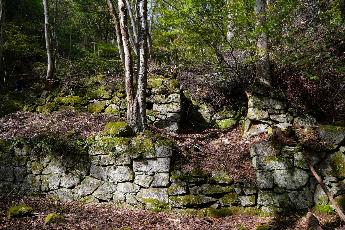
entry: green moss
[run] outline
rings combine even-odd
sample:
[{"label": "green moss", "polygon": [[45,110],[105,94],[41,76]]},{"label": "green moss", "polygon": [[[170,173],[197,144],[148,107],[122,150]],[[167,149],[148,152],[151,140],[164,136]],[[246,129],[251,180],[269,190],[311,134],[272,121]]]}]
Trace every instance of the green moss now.
[{"label": "green moss", "polygon": [[102,87],[96,88],[98,89],[90,90],[86,93],[86,97],[90,99],[110,99],[111,97],[111,91],[106,89],[103,85]]},{"label": "green moss", "polygon": [[167,203],[159,201],[159,200],[151,198],[145,198],[144,200],[143,198],[143,203],[146,204],[146,208],[153,211],[158,212],[160,212],[169,209],[169,205]]},{"label": "green moss", "polygon": [[314,206],[314,207],[315,212],[322,214],[333,214],[334,212],[334,208],[329,204],[318,204]]},{"label": "green moss", "polygon": [[42,106],[38,106],[36,109],[37,112],[39,113],[48,114],[55,110],[57,106],[55,102],[51,102],[53,103],[48,103]]},{"label": "green moss", "polygon": [[106,103],[102,101],[97,101],[99,102],[95,102],[89,105],[88,106],[88,111],[92,113],[102,113],[100,112],[104,111],[105,107],[106,107]]},{"label": "green moss", "polygon": [[240,203],[240,201],[237,194],[235,193],[231,193],[224,195],[220,200],[221,204],[227,206],[239,205]]},{"label": "green moss", "polygon": [[164,79],[160,78],[152,78],[148,79],[148,88],[158,88],[162,86],[163,84]]},{"label": "green moss", "polygon": [[124,91],[117,91],[115,94],[115,96],[122,99],[126,97],[126,95]]},{"label": "green moss", "polygon": [[47,224],[55,222],[58,222],[64,220],[64,216],[54,213],[52,213],[48,214],[44,219],[44,222]]},{"label": "green moss", "polygon": [[233,179],[227,172],[223,171],[219,171],[217,172],[209,179],[209,183],[224,184],[233,184],[234,180]]},{"label": "green moss", "polygon": [[132,131],[129,125],[125,122],[120,121],[118,122],[108,122],[105,126],[104,131],[103,129],[103,134],[106,135],[122,137],[127,137],[131,135],[132,133]]},{"label": "green moss", "polygon": [[214,201],[214,199],[201,195],[185,195],[183,196],[176,196],[170,197],[170,200],[174,203],[184,207],[194,207],[207,204]]},{"label": "green moss", "polygon": [[331,132],[332,134],[332,132],[336,133],[341,132],[345,132],[345,127],[341,126],[327,125],[321,125],[320,128],[321,129],[327,132]]},{"label": "green moss", "polygon": [[235,189],[231,186],[227,186],[215,185],[204,184],[206,185],[201,186],[199,191],[201,194],[208,195],[224,194],[227,193],[235,191],[233,190]]},{"label": "green moss", "polygon": [[102,137],[96,140],[89,140],[89,145],[91,145],[91,149],[95,151],[102,151],[106,153],[107,154],[112,153],[113,155],[122,154],[126,152],[127,152],[130,143],[130,139],[129,138],[121,137]]},{"label": "green moss", "polygon": [[217,218],[224,217],[228,216],[233,215],[233,210],[230,208],[220,208],[218,209],[214,208],[210,207],[212,208],[207,208],[206,214],[207,216]]},{"label": "green moss", "polygon": [[111,114],[120,116],[121,115],[121,111],[118,109],[113,108],[111,105],[107,107],[104,112],[107,114]]},{"label": "green moss", "polygon": [[70,96],[61,97],[57,97],[55,100],[55,102],[63,105],[69,105],[73,106],[77,104],[85,104],[85,100],[79,96],[75,96],[69,95]]},{"label": "green moss", "polygon": [[167,193],[168,191],[168,195],[174,195],[178,194],[185,193],[186,190],[186,186],[182,184],[178,183],[174,184],[173,184],[168,188]]},{"label": "green moss", "polygon": [[159,113],[160,112],[152,110],[148,110],[146,112],[148,117],[149,116],[157,116]]},{"label": "green moss", "polygon": [[272,228],[270,225],[264,224],[262,225],[258,226],[257,225],[256,230],[271,230]]},{"label": "green moss", "polygon": [[168,83],[168,88],[170,91],[171,92],[176,91],[176,89],[179,89],[180,85],[179,81],[175,79],[170,79]]},{"label": "green moss", "polygon": [[237,122],[237,120],[232,118],[229,118],[227,119],[216,121],[216,127],[222,129],[227,129],[233,127]]},{"label": "green moss", "polygon": [[153,139],[143,133],[142,133],[140,134],[139,134],[135,137],[132,139],[131,146],[131,152],[134,154],[139,154],[143,156],[144,157],[151,156],[155,154],[154,145]]},{"label": "green moss", "polygon": [[7,216],[9,219],[14,218],[23,217],[32,215],[33,211],[33,209],[29,206],[25,204],[21,204],[13,206],[8,209]]},{"label": "green moss", "polygon": [[333,176],[344,178],[345,176],[345,158],[342,152],[340,152],[340,151],[336,153],[332,155],[332,156],[330,159],[330,165],[332,169]]}]

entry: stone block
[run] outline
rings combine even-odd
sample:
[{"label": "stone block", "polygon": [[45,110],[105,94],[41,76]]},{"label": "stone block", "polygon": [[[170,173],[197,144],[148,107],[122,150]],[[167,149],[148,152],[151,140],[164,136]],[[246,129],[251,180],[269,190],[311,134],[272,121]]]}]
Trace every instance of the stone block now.
[{"label": "stone block", "polygon": [[260,189],[269,189],[273,188],[274,184],[274,180],[272,172],[262,171],[257,171],[256,173],[257,187]]},{"label": "stone block", "polygon": [[271,207],[284,208],[288,208],[292,206],[291,202],[287,193],[280,194],[272,193],[274,192],[259,191],[258,195],[258,199],[257,204],[260,206]]},{"label": "stone block", "polygon": [[134,174],[132,170],[127,166],[111,166],[113,167],[109,167],[107,173],[108,171],[108,178],[110,182],[124,182],[133,181],[134,177]]},{"label": "stone block", "polygon": [[187,187],[186,183],[175,183],[173,184],[169,187],[167,191],[168,193],[168,195],[174,196],[179,195],[183,195],[187,194]]},{"label": "stone block", "polygon": [[[26,168],[22,167],[14,167],[13,171],[14,173],[15,181],[18,182],[22,182],[27,174],[27,172]],[[0,173],[1,175],[1,171]]]},{"label": "stone block", "polygon": [[296,209],[305,209],[309,208],[313,206],[313,195],[309,188],[305,188],[301,191],[294,191],[289,193],[288,195],[291,201]]},{"label": "stone block", "polygon": [[239,196],[238,198],[240,202],[242,207],[251,207],[256,205],[256,197],[255,195],[251,195],[249,196]]},{"label": "stone block", "polygon": [[41,176],[42,184],[42,191],[46,191],[44,192],[55,190],[59,188],[61,180],[59,175],[53,174],[51,175],[43,175]]},{"label": "stone block", "polygon": [[169,202],[167,188],[149,188],[147,189],[141,189],[137,195],[137,197],[140,201],[144,202],[145,199],[152,199],[156,200],[160,202],[168,203]]},{"label": "stone block", "polygon": [[167,187],[169,184],[169,173],[155,173],[153,177],[153,181],[151,185],[153,187]]},{"label": "stone block", "polygon": [[109,201],[113,198],[113,194],[116,190],[116,184],[109,182],[105,182],[105,183],[98,187],[96,191],[93,194],[94,197],[100,200],[105,201]]},{"label": "stone block", "polygon": [[60,186],[64,188],[73,188],[77,186],[80,182],[80,177],[76,174],[71,173],[69,174],[65,174],[61,176],[61,182]]},{"label": "stone block", "polygon": [[118,183],[117,186],[116,191],[124,194],[131,193],[137,193],[140,189],[141,188],[137,185],[133,183],[127,182],[123,183]]},{"label": "stone block", "polygon": [[153,176],[148,175],[144,174],[135,174],[135,176],[134,183],[142,187],[146,188],[150,187],[151,184],[153,180]]},{"label": "stone block", "polygon": [[97,179],[105,181],[106,180],[108,175],[108,171],[106,167],[99,166],[95,165],[91,165],[90,170],[90,176],[91,176]]},{"label": "stone block", "polygon": [[303,187],[308,183],[309,179],[309,175],[306,171],[299,169],[295,168],[291,170],[275,170],[273,173],[274,181],[275,183],[278,187],[287,189],[292,190],[298,189]]},{"label": "stone block", "polygon": [[83,197],[91,195],[102,183],[100,180],[90,177],[86,177],[76,189],[78,197]]}]

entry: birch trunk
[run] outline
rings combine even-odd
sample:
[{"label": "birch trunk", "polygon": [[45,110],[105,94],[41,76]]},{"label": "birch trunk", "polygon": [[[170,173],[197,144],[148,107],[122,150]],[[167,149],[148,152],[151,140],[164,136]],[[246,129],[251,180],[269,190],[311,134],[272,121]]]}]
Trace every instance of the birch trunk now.
[{"label": "birch trunk", "polygon": [[47,55],[47,73],[46,77],[47,79],[51,79],[53,77],[54,71],[54,63],[52,51],[51,38],[49,22],[49,15],[48,4],[48,0],[43,0],[44,11],[45,23],[45,39]]},{"label": "birch trunk", "polygon": [[[131,30],[129,30],[129,33],[130,41],[132,45],[133,48],[134,46],[134,51],[137,56],[138,54],[138,25],[137,27],[138,23],[136,20],[135,15],[133,8],[130,3],[129,0],[125,0],[128,12],[129,18],[130,18]],[[134,4],[133,4],[134,6],[136,5]]]},{"label": "birch trunk", "polygon": [[140,131],[144,130],[146,126],[146,95],[147,83],[148,61],[148,32],[147,9],[147,0],[138,0],[138,11],[139,35],[138,39],[139,49],[139,65],[138,76],[137,93],[136,97],[138,105],[137,126],[136,128]]},{"label": "birch trunk", "polygon": [[135,104],[134,90],[133,77],[133,65],[131,53],[131,50],[129,42],[129,38],[127,22],[127,12],[126,7],[125,0],[118,0],[118,2],[120,25],[122,41],[124,49],[124,55],[125,77],[125,84],[127,99],[127,120],[129,124],[131,127],[135,127],[136,123],[135,114],[135,108],[134,110]]},{"label": "birch trunk", "polygon": [[125,60],[124,49],[122,39],[120,24],[118,13],[116,11],[113,4],[112,0],[107,0],[107,2],[110,14],[111,14],[113,24],[114,24],[116,35],[117,43],[119,51],[120,57],[123,64]]},{"label": "birch trunk", "polygon": [[257,42],[257,52],[256,75],[256,82],[258,85],[258,87],[268,88],[271,86],[270,73],[269,64],[268,41],[268,37],[267,33],[263,28],[264,25],[266,21],[266,16],[267,0],[256,0],[256,7],[255,11],[256,11],[257,20],[256,27],[263,31],[259,34],[259,36]]}]

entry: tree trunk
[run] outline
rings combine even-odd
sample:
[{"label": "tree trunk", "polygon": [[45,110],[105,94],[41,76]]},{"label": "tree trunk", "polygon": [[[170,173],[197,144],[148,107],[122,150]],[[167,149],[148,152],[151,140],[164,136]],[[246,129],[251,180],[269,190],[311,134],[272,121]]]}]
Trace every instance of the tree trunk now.
[{"label": "tree trunk", "polygon": [[6,82],[5,73],[4,63],[3,50],[3,46],[4,42],[3,37],[5,20],[4,22],[4,0],[0,0],[0,77],[4,84]]},{"label": "tree trunk", "polygon": [[148,40],[147,38],[148,46],[148,54],[149,58],[151,58],[152,42],[152,30],[153,20],[153,16],[154,0],[151,0],[150,3],[150,9],[148,15]]},{"label": "tree trunk", "polygon": [[143,131],[146,126],[146,95],[147,83],[148,61],[148,32],[147,9],[147,0],[138,0],[138,11],[139,35],[138,39],[139,49],[139,64],[137,88],[137,93],[136,97],[138,105],[137,127],[136,127],[139,131]]},{"label": "tree trunk", "polygon": [[45,39],[47,54],[47,73],[46,77],[47,79],[51,79],[53,77],[55,69],[54,66],[54,60],[52,52],[51,37],[49,22],[49,15],[48,4],[48,0],[43,0],[44,11],[45,21]]},{"label": "tree trunk", "polygon": [[[133,10],[133,8],[130,3],[129,0],[125,0],[128,12],[129,18],[130,18],[131,30],[129,30],[130,40],[133,48],[134,46],[134,51],[137,56],[138,54],[138,48],[139,50],[138,43],[138,23],[136,20]],[[136,5],[134,4],[133,4],[134,6]]]},{"label": "tree trunk", "polygon": [[124,49],[124,55],[125,77],[125,83],[127,99],[127,120],[129,124],[131,127],[135,127],[136,123],[135,101],[134,93],[133,74],[133,63],[132,61],[131,50],[129,42],[129,36],[127,22],[127,14],[126,5],[124,1],[125,0],[118,0],[119,15],[120,21],[120,25],[122,41]]},{"label": "tree trunk", "polygon": [[112,0],[107,0],[108,7],[110,12],[115,29],[117,42],[120,56],[122,62],[123,64],[125,60],[124,49],[122,39],[120,24],[118,13],[116,11],[113,4]]},{"label": "tree trunk", "polygon": [[267,33],[264,29],[263,27],[266,21],[266,15],[267,1],[265,0],[256,0],[256,6],[255,13],[256,11],[257,21],[256,26],[262,31],[259,35],[257,42],[257,52],[256,75],[256,80],[255,82],[259,88],[263,87],[263,89],[270,88],[271,84],[270,75],[269,61],[268,44],[268,37]]}]

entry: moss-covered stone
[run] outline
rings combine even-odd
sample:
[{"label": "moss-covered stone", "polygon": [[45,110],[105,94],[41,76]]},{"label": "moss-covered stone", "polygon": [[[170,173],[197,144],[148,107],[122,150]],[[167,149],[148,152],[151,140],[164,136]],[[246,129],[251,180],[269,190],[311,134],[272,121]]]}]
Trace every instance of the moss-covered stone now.
[{"label": "moss-covered stone", "polygon": [[148,88],[158,88],[162,86],[163,84],[164,79],[162,78],[152,78],[148,79]]},{"label": "moss-covered stone", "polygon": [[235,206],[240,204],[240,201],[237,194],[235,193],[230,193],[225,195],[219,200],[222,205],[225,206]]},{"label": "moss-covered stone", "polygon": [[89,99],[110,99],[112,95],[111,96],[111,91],[107,89],[103,86],[99,87],[100,88],[90,90],[86,93],[86,97]]},{"label": "moss-covered stone", "polygon": [[180,207],[196,207],[201,206],[215,202],[215,199],[213,198],[202,195],[185,195],[183,196],[177,196],[171,197],[169,198],[172,203],[173,206]]},{"label": "moss-covered stone", "polygon": [[88,111],[92,113],[100,113],[104,111],[106,106],[106,102],[102,101],[98,101],[88,105]]},{"label": "moss-covered stone", "polygon": [[62,221],[64,220],[64,216],[61,215],[56,213],[51,213],[49,214],[44,218],[44,222],[47,224],[57,222]]},{"label": "moss-covered stone", "polygon": [[9,219],[14,218],[29,216],[33,214],[33,209],[29,206],[25,204],[21,204],[13,206],[8,209],[7,216]]},{"label": "moss-covered stone", "polygon": [[187,193],[187,189],[185,184],[179,183],[175,183],[177,184],[173,184],[168,188],[167,192],[168,190],[168,195],[183,195]]},{"label": "moss-covered stone", "polygon": [[207,216],[217,218],[224,217],[228,216],[233,215],[233,209],[224,207],[219,209],[213,208],[211,207],[206,209],[206,214]]},{"label": "moss-covered stone", "polygon": [[121,115],[121,111],[117,108],[111,105],[109,105],[105,110],[104,112],[107,114],[111,114],[120,116]]},{"label": "moss-covered stone", "polygon": [[233,179],[227,172],[223,171],[219,171],[215,173],[214,174],[209,180],[209,183],[224,184],[233,184],[234,180]]},{"label": "moss-covered stone", "polygon": [[150,198],[144,198],[142,201],[146,206],[147,209],[157,212],[160,212],[169,209],[169,205],[167,203],[160,201],[156,199]]},{"label": "moss-covered stone", "polygon": [[115,156],[122,154],[127,153],[130,144],[130,140],[129,138],[121,137],[101,137],[94,140],[89,140],[90,150],[90,154],[93,155],[100,155],[111,154]]},{"label": "moss-covered stone", "polygon": [[345,178],[345,157],[343,153],[339,151],[331,156],[330,161],[330,165],[332,169],[332,172],[333,176],[339,177],[341,178]]},{"label": "moss-covered stone", "polygon": [[236,126],[237,120],[232,118],[227,118],[229,119],[225,119],[217,121],[216,122],[216,127],[221,129],[225,129],[232,128],[235,124]]},{"label": "moss-covered stone", "polygon": [[38,113],[48,114],[55,110],[57,107],[56,103],[54,102],[50,103],[48,103],[44,105],[40,106],[37,107],[36,110]]},{"label": "moss-covered stone", "polygon": [[128,123],[121,121],[117,121],[119,122],[108,122],[105,126],[104,131],[103,129],[103,134],[106,135],[121,137],[127,137],[131,135],[132,133],[132,131]]},{"label": "moss-covered stone", "polygon": [[73,106],[77,104],[85,104],[86,102],[83,98],[79,96],[75,96],[69,95],[70,96],[61,97],[57,97],[55,100],[56,103],[64,105],[68,105]]},{"label": "moss-covered stone", "polygon": [[234,188],[231,186],[225,186],[217,185],[205,184],[197,188],[195,192],[194,190],[193,193],[208,195],[215,195],[229,193],[234,191]]},{"label": "moss-covered stone", "polygon": [[134,154],[138,154],[144,157],[149,157],[151,158],[156,157],[154,146],[154,142],[152,138],[148,135],[143,133],[140,133],[132,139],[131,146],[131,152]]}]

